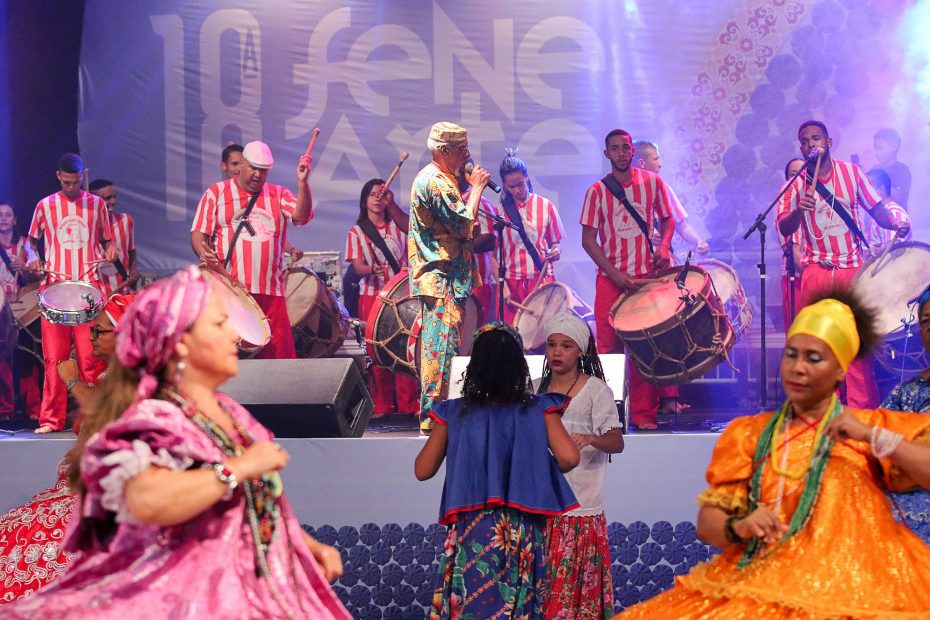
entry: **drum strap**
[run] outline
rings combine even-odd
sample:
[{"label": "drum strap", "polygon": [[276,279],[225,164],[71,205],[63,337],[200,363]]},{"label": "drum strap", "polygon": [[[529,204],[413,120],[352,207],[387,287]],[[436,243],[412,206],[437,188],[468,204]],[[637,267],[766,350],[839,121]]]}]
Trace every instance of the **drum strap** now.
[{"label": "drum strap", "polygon": [[229,264],[237,242],[238,238],[241,234],[243,228],[247,228],[253,237],[255,234],[254,230],[249,223],[248,219],[261,192],[261,189],[252,195],[242,215],[229,245],[228,251],[224,261],[224,269],[228,269]]},{"label": "drum strap", "polygon": [[539,255],[538,251],[534,244],[530,241],[526,232],[520,212],[512,198],[505,198],[501,203],[508,218],[517,228],[518,233],[537,271],[541,270],[543,266],[543,261]]},{"label": "drum strap", "polygon": [[[832,206],[833,209],[852,233],[868,248],[869,244],[859,227],[856,224],[849,212],[843,207],[841,203],[837,202],[834,195],[823,183],[818,180],[816,184],[816,190],[823,200]],[[812,181],[809,173],[805,172],[807,184],[810,185]]]},{"label": "drum strap", "polygon": [[401,270],[400,266],[396,258],[389,249],[385,240],[378,231],[376,226],[368,219],[364,218],[358,224],[365,235],[382,253],[395,274],[399,273]]},{"label": "drum strap", "polygon": [[651,236],[647,225],[645,221],[636,209],[630,204],[620,183],[614,178],[612,174],[609,174],[600,180],[607,188],[621,203],[627,210],[638,226],[645,237],[651,253],[655,251],[651,240]]}]

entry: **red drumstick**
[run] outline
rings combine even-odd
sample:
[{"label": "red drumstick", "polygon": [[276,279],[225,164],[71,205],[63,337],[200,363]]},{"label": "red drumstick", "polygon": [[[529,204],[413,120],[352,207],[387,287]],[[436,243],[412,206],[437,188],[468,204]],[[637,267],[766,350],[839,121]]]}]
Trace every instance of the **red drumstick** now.
[{"label": "red drumstick", "polygon": [[318,127],[313,130],[313,134],[307,150],[305,155],[309,157],[312,153],[313,148],[319,134],[321,131]]}]

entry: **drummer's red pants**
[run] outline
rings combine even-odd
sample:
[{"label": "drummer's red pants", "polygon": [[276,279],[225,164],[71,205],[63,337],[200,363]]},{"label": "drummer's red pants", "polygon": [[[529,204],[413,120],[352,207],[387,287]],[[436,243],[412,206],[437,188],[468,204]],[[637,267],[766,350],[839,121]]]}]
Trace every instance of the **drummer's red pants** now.
[{"label": "drummer's red pants", "polygon": [[492,281],[488,281],[479,286],[472,289],[472,295],[481,305],[483,313],[479,325],[495,320],[497,317],[498,289],[496,283]]},{"label": "drummer's red pants", "polygon": [[14,410],[14,389],[11,359],[0,359],[0,419],[12,417]]},{"label": "drummer's red pants", "polygon": [[90,337],[91,322],[78,326],[61,325],[52,323],[41,317],[41,325],[43,356],[46,370],[44,380],[43,393],[39,416],[39,423],[48,425],[57,431],[64,430],[67,411],[67,392],[65,384],[60,378],[56,370],[57,362],[69,359],[73,340],[82,381],[96,384],[99,376],[105,369],[105,364],[93,355]]},{"label": "drummer's red pants", "polygon": [[[371,369],[369,386],[374,403],[374,415],[378,417],[394,412],[411,413],[419,413],[419,401],[420,387],[416,379],[400,373],[395,373],[388,369],[373,365]],[[378,295],[361,295],[359,299],[359,316],[367,317]]]},{"label": "drummer's red pants", "polygon": [[279,296],[260,294],[251,294],[268,319],[271,336],[269,342],[264,346],[255,359],[296,359],[296,352],[291,325],[287,310],[286,300],[284,296]]},{"label": "drummer's red pants", "polygon": [[793,305],[789,292],[791,285],[788,275],[783,275],[781,284],[783,313],[783,319],[784,331],[787,332],[798,310],[801,308],[800,303],[801,298],[800,294],[801,290],[801,274],[795,276],[794,285],[794,296]]},{"label": "drummer's red pants", "polygon": [[[801,287],[801,293],[796,304],[797,309],[803,308],[815,298],[832,290],[849,290],[853,279],[860,268],[831,268],[816,263],[805,266]],[[872,367],[872,356],[862,359],[857,359],[852,362],[847,370],[845,383],[846,391],[846,404],[851,407],[862,408],[876,408],[880,402],[879,394]]]},{"label": "drummer's red pants", "polygon": [[[18,381],[19,393],[27,417],[38,420],[42,390],[40,384],[40,371],[38,361],[30,355],[16,349],[7,359],[0,359],[0,418],[6,418],[14,414],[14,381]],[[15,356],[16,376],[14,376],[13,356]]]},{"label": "drummer's red pants", "polygon": [[[633,425],[656,424],[656,414],[662,398],[678,398],[678,386],[655,386],[646,381],[628,357],[626,365],[629,381],[630,418]],[[624,348],[610,321],[609,313],[612,306],[620,296],[621,292],[609,277],[598,274],[596,283],[594,312],[596,328],[596,341],[598,353],[624,353]]]}]

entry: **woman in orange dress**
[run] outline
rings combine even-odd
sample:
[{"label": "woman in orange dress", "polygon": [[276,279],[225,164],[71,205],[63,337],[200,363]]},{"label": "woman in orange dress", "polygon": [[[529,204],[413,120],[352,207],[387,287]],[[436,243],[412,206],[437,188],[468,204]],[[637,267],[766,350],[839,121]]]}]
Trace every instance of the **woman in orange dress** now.
[{"label": "woman in orange dress", "polygon": [[710,486],[699,497],[698,536],[707,543],[722,548],[721,554],[679,578],[674,588],[620,614],[619,618],[729,619],[760,618],[930,618],[930,548],[894,518],[892,508],[883,491],[930,486],[930,416],[879,410],[857,410],[840,406],[835,391],[857,353],[864,354],[875,340],[872,314],[852,299],[825,299],[802,309],[789,330],[780,370],[788,401],[776,412],[734,419],[719,439],[706,475]]}]

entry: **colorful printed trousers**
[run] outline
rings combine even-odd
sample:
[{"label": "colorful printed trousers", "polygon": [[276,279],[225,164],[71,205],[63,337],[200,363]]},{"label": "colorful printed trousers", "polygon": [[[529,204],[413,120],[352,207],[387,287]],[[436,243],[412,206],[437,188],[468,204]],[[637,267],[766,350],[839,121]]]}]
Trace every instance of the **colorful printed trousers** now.
[{"label": "colorful printed trousers", "polygon": [[459,351],[459,328],[463,320],[464,299],[421,296],[422,305],[421,328],[420,377],[421,381],[420,412],[421,419],[425,419],[436,404],[448,396],[452,359]]}]

